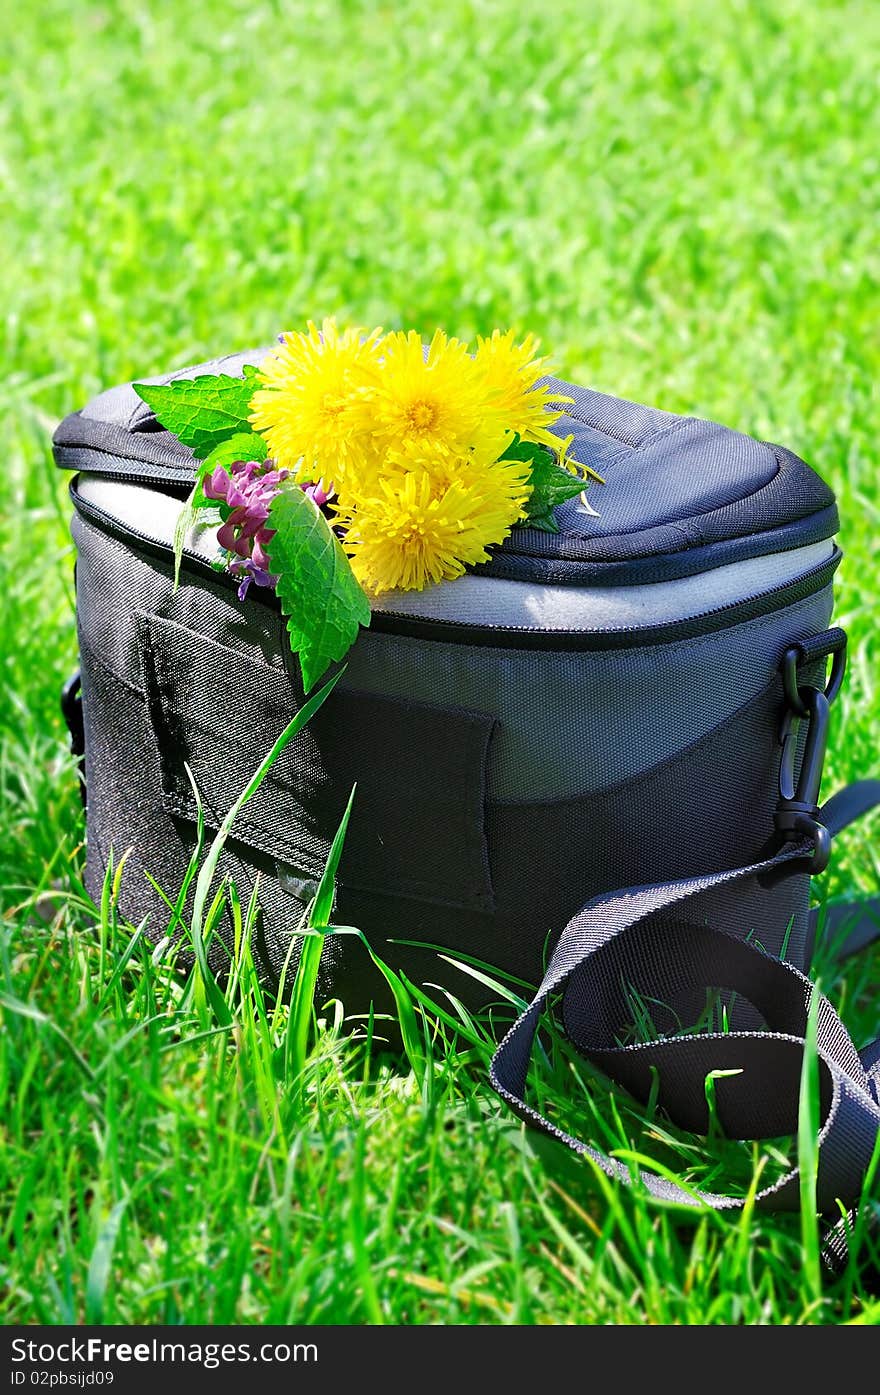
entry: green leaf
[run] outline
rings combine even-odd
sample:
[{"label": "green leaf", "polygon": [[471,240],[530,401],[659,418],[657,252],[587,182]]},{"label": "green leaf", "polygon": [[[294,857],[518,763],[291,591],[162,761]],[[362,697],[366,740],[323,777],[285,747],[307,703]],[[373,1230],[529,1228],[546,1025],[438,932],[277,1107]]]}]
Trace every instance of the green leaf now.
[{"label": "green leaf", "polygon": [[356,638],[359,626],[369,626],[371,615],[370,606],[327,519],[297,485],[282,489],[270,505],[270,525],[276,530],[268,548],[272,569],[279,577],[276,589],[287,623],[292,649],[299,654],[305,692],[309,692],[331,662],[342,659]]},{"label": "green leaf", "polygon": [[535,528],[540,531],[551,533],[560,533],[560,528],[555,516],[555,510],[549,507],[545,512],[527,516],[519,526]]},{"label": "green leaf", "polygon": [[264,461],[268,454],[268,446],[265,438],[254,432],[238,432],[217,444],[201,462],[197,471],[197,486],[194,492],[194,506],[198,507],[202,502],[214,505],[214,501],[207,501],[202,491],[203,480],[219,465],[226,468],[236,461]]},{"label": "green leaf", "polygon": [[520,526],[534,527],[543,531],[558,532],[559,526],[555,517],[555,509],[567,500],[580,494],[585,487],[584,479],[574,475],[556,462],[551,451],[544,445],[523,441],[517,438],[507,449],[501,458],[530,461],[532,466],[530,477],[531,493],[526,506],[526,515]]},{"label": "green leaf", "polygon": [[179,514],[175,528],[173,543],[174,551],[174,571],[173,588],[176,593],[178,587],[181,562],[186,539],[197,520],[200,506],[198,500],[201,486],[198,481],[188,496]]},{"label": "green leaf", "polygon": [[335,892],[335,884],[356,791],[356,783],[352,788],[346,809],[336,833],[316,892],[309,911],[309,929],[324,930],[329,926]]},{"label": "green leaf", "polygon": [[268,454],[268,446],[264,437],[252,431],[240,431],[219,442],[199,464],[197,476],[200,480],[210,473],[219,465],[226,467],[237,461],[264,461]]},{"label": "green leaf", "polygon": [[85,1307],[87,1321],[99,1325],[103,1319],[108,1287],[113,1278],[113,1258],[124,1213],[131,1199],[130,1192],[117,1202],[101,1224],[89,1262],[86,1284]]},{"label": "green leaf", "polygon": [[513,439],[499,458],[503,460],[507,459],[529,461],[533,462],[539,457],[543,456],[553,458],[549,448],[541,444],[521,439],[518,434],[514,434]]},{"label": "green leaf", "polygon": [[135,390],[153,411],[160,424],[172,433],[201,460],[214,448],[236,434],[251,432],[249,421],[250,401],[259,384],[257,367],[245,365],[243,378],[221,375],[205,375],[191,379],[179,379],[166,384],[134,383]]},{"label": "green leaf", "polygon": [[285,1045],[288,1077],[295,1082],[302,1095],[303,1075],[306,1063],[309,1032],[314,1011],[314,1000],[320,964],[334,899],[336,879],[356,791],[353,786],[345,812],[335,835],[316,894],[308,910],[308,931],[304,937],[291,995],[287,1037]]},{"label": "green leaf", "polygon": [[418,1083],[423,1083],[427,1072],[428,1062],[423,1038],[414,1006],[414,1000],[404,976],[399,975],[372,950],[365,936],[361,935],[362,941],[370,957],[385,979],[393,995],[404,1050]]}]

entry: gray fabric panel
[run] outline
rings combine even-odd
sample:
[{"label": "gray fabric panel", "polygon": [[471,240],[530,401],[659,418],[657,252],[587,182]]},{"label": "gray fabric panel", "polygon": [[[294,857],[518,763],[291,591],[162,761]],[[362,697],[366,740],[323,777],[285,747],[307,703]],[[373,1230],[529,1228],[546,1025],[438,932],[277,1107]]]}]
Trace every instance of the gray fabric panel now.
[{"label": "gray fabric panel", "polygon": [[469,575],[419,592],[390,592],[371,602],[374,613],[452,620],[476,625],[487,624],[547,631],[585,631],[631,629],[690,618],[779,587],[802,576],[833,555],[834,545],[830,539],[806,547],[746,560],[676,580],[629,586],[554,586]]},{"label": "gray fabric panel", "polygon": [[[650,769],[590,796],[531,802],[496,801],[489,806],[488,824],[499,915],[512,927],[508,955],[524,967],[532,953],[535,933],[546,934],[564,924],[591,895],[626,886],[727,869],[773,843],[779,755],[778,724],[783,689],[778,675],[763,691],[700,739]],[[787,958],[803,964],[807,925],[807,879],[799,875],[771,889],[754,884],[706,906],[716,924],[739,936],[752,936],[767,952],[778,953],[788,935]],[[553,878],[534,876],[524,889],[520,869],[524,848],[532,848],[537,865],[545,848],[552,848]]]},{"label": "gray fabric panel", "polygon": [[[176,526],[184,505],[183,500],[157,489],[112,479],[96,474],[82,473],[77,480],[77,493],[82,499],[100,509],[119,522],[146,535],[162,545],[173,548]],[[202,525],[189,530],[186,550],[209,560],[225,560],[225,554],[218,544],[216,525]]]},{"label": "gray fabric panel", "polygon": [[[454,620],[466,623],[527,627],[542,630],[596,630],[658,624],[690,617],[793,581],[833,554],[833,542],[829,540],[720,567],[704,574],[649,585],[591,587],[553,586],[470,575],[416,592],[389,592],[372,601],[373,612]],[[78,495],[123,523],[172,548],[177,521],[183,506],[180,500],[159,491],[86,473],[78,480]],[[202,526],[190,532],[187,549],[209,559],[222,557],[213,527]]]},{"label": "gray fabric panel", "polygon": [[360,688],[461,705],[494,713],[501,723],[490,759],[490,789],[493,799],[553,798],[602,788],[644,770],[711,729],[764,687],[776,670],[784,648],[797,636],[818,633],[828,625],[832,596],[828,590],[762,618],[696,639],[648,648],[580,653],[526,652],[396,638],[373,631],[363,633],[350,654],[345,682]]}]

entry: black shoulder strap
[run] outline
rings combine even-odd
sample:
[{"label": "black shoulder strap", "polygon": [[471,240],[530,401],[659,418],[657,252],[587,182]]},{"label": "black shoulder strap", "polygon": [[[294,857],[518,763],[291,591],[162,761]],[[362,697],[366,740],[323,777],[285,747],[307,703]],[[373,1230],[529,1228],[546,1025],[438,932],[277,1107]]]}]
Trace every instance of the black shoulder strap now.
[{"label": "black shoulder strap", "polygon": [[[859,1198],[880,1134],[880,1052],[876,1044],[859,1054],[835,1009],[798,970],[748,942],[677,916],[699,894],[773,872],[807,857],[811,847],[804,841],[786,845],[775,856],[734,870],[604,894],[589,902],[565,927],[537,995],[500,1043],[491,1065],[491,1084],[522,1120],[589,1158],[607,1174],[631,1185],[632,1169],[563,1131],[525,1101],[526,1079],[540,1014],[550,998],[561,993],[561,1015],[568,1036],[588,1060],[644,1101],[652,1091],[674,1123],[698,1133],[708,1128],[707,1076],[714,1075],[714,1105],[725,1132],[732,1137],[771,1137],[796,1133],[802,1062],[811,1011],[815,1012],[822,1115],[818,1145],[817,1208],[835,1215]],[[628,984],[663,1002],[684,989],[730,988],[755,1006],[769,1029],[671,1037],[623,1046],[618,1039],[632,1018]],[[819,818],[833,836],[880,802],[880,781],[865,781],[847,787],[823,805]],[[688,1189],[665,1177],[642,1172],[639,1180],[657,1198],[718,1209],[741,1208],[745,1199]],[[758,1193],[754,1204],[765,1210],[794,1210],[801,1204],[799,1172],[795,1169]],[[855,936],[863,942],[880,934],[880,901],[863,903]]]}]

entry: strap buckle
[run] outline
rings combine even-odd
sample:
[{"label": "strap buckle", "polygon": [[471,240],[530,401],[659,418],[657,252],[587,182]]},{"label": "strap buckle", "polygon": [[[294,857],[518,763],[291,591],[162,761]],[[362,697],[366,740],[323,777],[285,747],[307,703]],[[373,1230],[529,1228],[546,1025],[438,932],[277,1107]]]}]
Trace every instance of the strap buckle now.
[{"label": "strap buckle", "polygon": [[[826,870],[830,856],[831,834],[819,818],[819,793],[827,745],[830,708],[841,688],[846,664],[846,634],[841,630],[832,630],[818,640],[794,644],[784,654],[781,667],[786,705],[780,735],[782,749],[779,771],[779,798],[774,816],[775,827],[786,843],[809,837],[814,845],[809,873],[816,875]],[[823,657],[832,654],[831,670],[823,689],[798,682],[798,669],[804,661]],[[795,775],[801,721],[808,723],[799,773]]]},{"label": "strap buckle", "polygon": [[781,665],[784,693],[788,707],[800,718],[808,715],[804,694],[814,689],[800,687],[798,679],[798,668],[806,661],[831,656],[832,661],[829,675],[823,691],[830,706],[839,694],[845,673],[847,654],[847,637],[845,631],[836,627],[819,636],[817,640],[795,643],[784,653]]}]

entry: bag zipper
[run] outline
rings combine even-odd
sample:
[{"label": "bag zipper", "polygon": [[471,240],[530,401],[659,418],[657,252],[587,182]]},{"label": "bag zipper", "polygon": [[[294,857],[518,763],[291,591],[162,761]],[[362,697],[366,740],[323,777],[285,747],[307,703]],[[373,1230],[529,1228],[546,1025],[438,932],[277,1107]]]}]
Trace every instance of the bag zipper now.
[{"label": "bag zipper", "polygon": [[[609,649],[650,646],[691,638],[752,620],[806,598],[830,583],[842,558],[842,551],[835,545],[832,555],[794,580],[757,592],[754,596],[712,607],[684,619],[651,626],[623,626],[612,629],[572,630],[542,630],[526,626],[476,625],[456,620],[419,618],[390,611],[374,611],[370,628],[376,632],[441,642],[505,648],[560,651]],[[74,477],[68,489],[76,512],[101,530],[160,559],[167,567],[173,565],[172,547],[120,520],[78,494]],[[215,569],[208,559],[184,548],[180,570],[191,571],[203,577],[206,572],[218,583],[233,589],[238,585],[231,573]],[[274,592],[251,587],[249,597],[278,611],[279,605]]]}]

